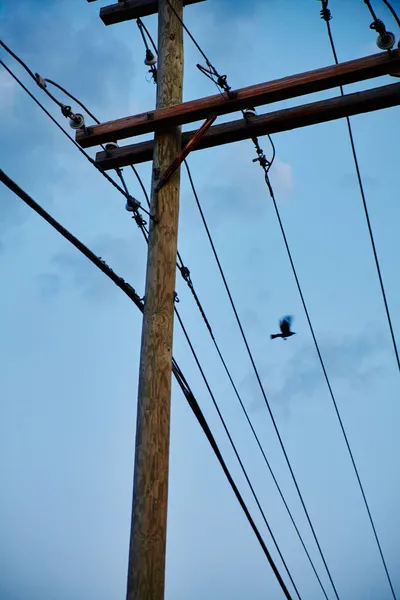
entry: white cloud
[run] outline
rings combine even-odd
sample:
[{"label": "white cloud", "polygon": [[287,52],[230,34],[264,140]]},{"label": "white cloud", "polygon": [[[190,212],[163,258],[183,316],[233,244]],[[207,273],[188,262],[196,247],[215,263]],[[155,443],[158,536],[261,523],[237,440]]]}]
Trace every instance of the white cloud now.
[{"label": "white cloud", "polygon": [[282,161],[278,158],[276,158],[271,168],[271,178],[274,184],[281,192],[290,193],[293,188],[293,177],[292,168],[289,164]]}]

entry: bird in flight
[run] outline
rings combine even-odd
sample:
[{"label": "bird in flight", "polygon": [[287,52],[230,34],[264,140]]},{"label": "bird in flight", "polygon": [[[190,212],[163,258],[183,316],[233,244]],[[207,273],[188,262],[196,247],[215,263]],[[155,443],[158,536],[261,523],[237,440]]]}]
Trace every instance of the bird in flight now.
[{"label": "bird in flight", "polygon": [[271,334],[271,339],[274,339],[279,337],[285,340],[289,337],[296,334],[292,331],[291,330],[292,316],[287,316],[283,318],[282,318],[280,322],[280,327],[281,333],[277,334]]}]

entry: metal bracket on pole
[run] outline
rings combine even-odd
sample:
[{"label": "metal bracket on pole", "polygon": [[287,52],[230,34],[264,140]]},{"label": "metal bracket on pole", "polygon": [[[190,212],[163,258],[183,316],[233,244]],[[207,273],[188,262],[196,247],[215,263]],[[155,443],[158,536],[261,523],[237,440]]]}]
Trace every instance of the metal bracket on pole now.
[{"label": "metal bracket on pole", "polygon": [[161,176],[155,188],[155,192],[158,193],[163,186],[169,181],[175,172],[198,143],[205,133],[210,127],[216,119],[216,115],[212,114],[203,124],[191,139],[181,151],[176,158],[168,168]]}]

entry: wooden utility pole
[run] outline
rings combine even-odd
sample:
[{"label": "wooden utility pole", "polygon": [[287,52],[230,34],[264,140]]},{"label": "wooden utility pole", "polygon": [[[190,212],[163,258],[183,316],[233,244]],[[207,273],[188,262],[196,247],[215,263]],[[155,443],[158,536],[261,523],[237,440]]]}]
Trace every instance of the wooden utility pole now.
[{"label": "wooden utility pole", "polygon": [[[154,190],[159,178],[171,164],[181,149],[181,132],[179,126],[173,126],[161,133],[156,132],[154,143],[151,212],[158,219],[150,225],[139,379],[133,497],[127,590],[127,600],[160,600],[164,599],[168,486],[171,385],[173,327],[180,182],[179,168],[157,194]],[[182,26],[166,0],[159,0],[157,102],[158,109],[180,104],[182,100],[183,74],[183,35]],[[182,18],[183,0],[169,0],[177,13]]]}]

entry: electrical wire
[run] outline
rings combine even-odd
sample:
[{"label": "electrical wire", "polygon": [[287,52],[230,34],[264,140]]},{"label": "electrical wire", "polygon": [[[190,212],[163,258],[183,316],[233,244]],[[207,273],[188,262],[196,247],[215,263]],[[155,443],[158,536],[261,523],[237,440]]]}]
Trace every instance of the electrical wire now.
[{"label": "electrical wire", "polygon": [[[400,362],[389,309],[382,277],[371,224],[366,199],[362,177],[355,145],[353,133],[350,118],[346,116],[346,120],[352,152],[354,162],[365,215],[369,233],[382,294],[398,366],[400,371]],[[356,476],[366,509],[386,575],[394,600],[396,600],[396,596],[386,563],[378,535],[361,480],[348,439],[335,399],[332,394],[334,406]],[[331,28],[330,21],[332,17],[328,5],[328,0],[323,0],[323,5],[325,13],[321,15],[326,24],[331,47],[334,58],[336,64],[339,64],[336,47]],[[343,86],[340,86],[341,97],[345,96]]]},{"label": "electrical wire", "polygon": [[152,37],[144,23],[141,18],[138,18],[136,22],[137,24],[143,39],[146,49],[149,49],[146,38],[143,33],[145,33],[150,41],[151,45],[152,45],[156,55],[158,54],[157,48]]},{"label": "electrical wire", "polygon": [[[152,45],[155,49],[155,45],[153,40],[144,24],[139,17],[136,21],[139,30],[145,46],[146,54],[145,64],[146,64],[150,67],[149,71],[152,75],[154,83],[157,83],[157,69],[155,65],[150,63],[155,58],[152,53],[150,49],[146,37],[146,33],[149,38]],[[157,49],[156,52],[157,55]]]},{"label": "electrical wire", "polygon": [[[331,574],[321,546],[317,536],[292,467],[271,408],[257,367],[234,302],[231,294],[220,262],[217,255],[204,215],[201,210],[200,213],[215,257],[233,310],[248,354],[258,383],[269,414],[277,436],[294,484],[316,544],[337,600],[340,600],[338,593]],[[167,2],[186,31],[206,61],[211,70],[218,73],[209,60],[191,33],[173,7],[169,0]],[[258,155],[257,160],[264,171],[267,182],[268,176],[268,171],[271,165],[271,161],[267,161],[264,153],[257,143],[256,150]],[[221,86],[228,95],[231,89],[226,80],[226,76],[223,77],[226,88],[222,84]]]},{"label": "electrical wire", "polygon": [[382,0],[382,1],[390,11],[395,19],[397,23],[397,24],[400,28],[400,17],[396,10],[395,10],[393,6],[389,0]]},{"label": "electrical wire", "polygon": [[[194,395],[177,362],[172,357],[172,371],[191,408],[204,432],[246,516],[281,587],[287,599],[291,600],[291,596],[280,574],[246,505],[234,481],[224,460],[211,431]],[[38,214],[91,261],[97,267],[113,281],[118,287],[123,290],[143,314],[144,304],[131,285],[126,282],[120,277],[103,261],[59,223],[37,203],[0,169],[0,181],[19,197]],[[214,401],[214,405],[218,408],[210,387],[201,368],[196,354],[181,320],[178,315],[183,330],[198,364],[209,391]]]},{"label": "electrical wire", "polygon": [[371,0],[364,0],[364,2],[369,10],[370,13],[372,18],[374,21],[378,21],[377,15],[376,14],[374,10],[370,1]]}]

